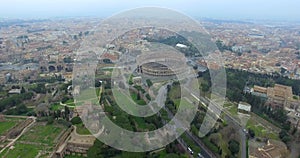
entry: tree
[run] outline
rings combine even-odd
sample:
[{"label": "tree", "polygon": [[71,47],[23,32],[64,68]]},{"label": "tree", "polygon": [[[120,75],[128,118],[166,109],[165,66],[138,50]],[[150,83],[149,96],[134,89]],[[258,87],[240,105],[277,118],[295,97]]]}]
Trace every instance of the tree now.
[{"label": "tree", "polygon": [[82,123],[82,121],[80,117],[78,116],[77,116],[73,118],[72,117],[71,122],[73,125]]},{"label": "tree", "polygon": [[57,120],[60,116],[61,118],[61,112],[59,108],[56,112],[57,116]]},{"label": "tree", "polygon": [[203,92],[208,92],[210,87],[209,86],[207,83],[201,83],[201,87]]},{"label": "tree", "polygon": [[69,121],[69,117],[70,111],[68,106],[65,106],[65,118],[68,122]]},{"label": "tree", "polygon": [[138,91],[137,94],[137,100],[141,100],[140,91]]},{"label": "tree", "polygon": [[25,88],[23,86],[21,89],[21,93],[25,93]]},{"label": "tree", "polygon": [[118,85],[119,85],[119,88],[124,89],[126,88],[124,82],[122,81],[120,81]]},{"label": "tree", "polygon": [[100,140],[96,139],[93,146],[89,148],[88,152],[87,153],[87,157],[97,158],[114,157],[119,154],[121,154],[121,151],[108,146],[103,144]]},{"label": "tree", "polygon": [[153,84],[151,80],[149,79],[147,79],[146,82],[148,87],[151,87]]},{"label": "tree", "polygon": [[255,137],[255,133],[253,129],[249,128],[248,132],[251,138],[254,138]]},{"label": "tree", "polygon": [[285,130],[281,130],[281,132],[279,134],[279,138],[285,143],[289,142],[291,138],[290,137],[287,131]]},{"label": "tree", "polygon": [[26,114],[28,112],[28,108],[23,104],[20,104],[15,107],[17,108],[12,108],[7,110],[5,113],[5,114],[10,115],[19,115]]},{"label": "tree", "polygon": [[66,103],[67,102],[69,98],[66,96],[64,96],[61,101],[62,103]]},{"label": "tree", "polygon": [[54,120],[55,119],[51,116],[48,116],[47,120],[47,124],[53,124]]},{"label": "tree", "polygon": [[230,140],[228,144],[229,145],[228,148],[231,152],[233,156],[234,155],[237,154],[239,151],[239,142],[238,142],[234,140]]}]

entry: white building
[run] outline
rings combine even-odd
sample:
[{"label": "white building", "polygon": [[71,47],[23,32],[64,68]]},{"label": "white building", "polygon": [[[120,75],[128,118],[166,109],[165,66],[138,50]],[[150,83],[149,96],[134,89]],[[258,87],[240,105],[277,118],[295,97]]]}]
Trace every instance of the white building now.
[{"label": "white building", "polygon": [[247,114],[249,114],[251,111],[251,105],[247,103],[243,102],[240,102],[238,105],[238,113]]}]

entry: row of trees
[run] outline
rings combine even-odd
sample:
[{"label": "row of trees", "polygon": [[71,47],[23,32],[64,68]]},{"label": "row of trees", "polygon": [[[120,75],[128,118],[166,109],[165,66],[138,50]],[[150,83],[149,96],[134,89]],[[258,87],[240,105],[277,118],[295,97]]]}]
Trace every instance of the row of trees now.
[{"label": "row of trees", "polygon": [[28,100],[32,98],[33,97],[33,93],[31,92],[27,92],[25,93],[17,94],[9,96],[6,98],[0,100],[0,112],[4,111],[2,110],[7,110],[15,106],[20,105],[21,105],[24,100]]},{"label": "row of trees", "polygon": [[[227,85],[226,97],[230,100],[233,101],[237,102],[247,100],[243,94],[244,87],[247,86],[251,86],[256,85],[266,87],[270,87],[274,86],[275,83],[284,85],[291,86],[294,94],[300,94],[300,80],[295,80],[287,78],[275,73],[275,74],[270,75],[266,74],[260,74],[234,69],[226,69]],[[198,77],[202,77],[203,78],[205,82],[201,83],[202,91],[207,92],[209,92],[211,85],[211,80],[210,76],[209,71],[205,71],[207,72],[199,72]]]}]

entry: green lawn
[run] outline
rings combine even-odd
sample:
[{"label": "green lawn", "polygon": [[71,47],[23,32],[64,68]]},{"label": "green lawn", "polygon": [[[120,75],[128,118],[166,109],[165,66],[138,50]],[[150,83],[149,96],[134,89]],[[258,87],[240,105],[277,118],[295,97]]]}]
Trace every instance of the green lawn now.
[{"label": "green lawn", "polygon": [[55,111],[58,110],[64,109],[64,106],[60,105],[60,103],[55,103],[51,105],[50,109]]},{"label": "green lawn", "polygon": [[181,100],[182,99],[174,99],[173,101],[177,109],[179,107]]},{"label": "green lawn", "polygon": [[40,147],[35,145],[26,144],[22,144],[18,143],[14,146],[15,148],[11,150],[10,149],[6,151],[4,151],[3,157],[16,158],[33,158],[39,153]]},{"label": "green lawn", "polygon": [[19,140],[22,141],[35,142],[40,143],[44,143],[50,145],[50,146],[54,144],[55,143],[54,141],[57,136],[62,132],[64,128],[57,125],[36,125],[33,127],[23,135],[21,137]]},{"label": "green lawn", "polygon": [[101,92],[102,94],[102,89],[100,93],[100,90],[102,88],[97,87],[96,90],[96,94],[99,98],[100,94]]},{"label": "green lawn", "polygon": [[70,99],[66,101],[65,104],[69,104],[74,102],[74,99]]},{"label": "green lawn", "polygon": [[200,93],[201,86],[201,82],[204,82],[202,78],[198,78],[200,79],[193,79],[190,84],[189,87],[189,89],[190,87],[192,91],[199,91]]},{"label": "green lawn", "polygon": [[75,98],[78,100],[76,101],[83,101],[97,99],[96,89],[94,88],[89,88],[81,91],[79,96]]},{"label": "green lawn", "polygon": [[227,110],[228,108],[229,113],[230,111],[231,116],[236,116],[238,113],[238,109],[237,105],[236,105],[232,103],[228,103],[228,102],[224,104],[224,106]]},{"label": "green lawn", "polygon": [[196,111],[196,107],[185,98],[184,98],[182,99],[181,100],[181,106],[182,106],[187,109],[195,109]]},{"label": "green lawn", "polygon": [[81,123],[82,124],[76,124],[76,132],[81,135],[87,135],[91,134],[89,130]]},{"label": "green lawn", "polygon": [[253,117],[247,122],[247,126],[245,126],[249,129],[250,127],[255,133],[255,137],[260,137],[272,139],[279,140],[279,136],[275,132],[271,131],[262,124],[260,123],[262,122],[257,122],[255,118]]},{"label": "green lawn", "polygon": [[173,85],[169,93],[169,97],[174,100],[175,99],[180,99],[181,97],[181,87],[179,85],[175,85],[174,87]]},{"label": "green lawn", "polygon": [[133,113],[137,113],[137,109],[138,111],[137,107],[136,109],[134,105],[138,105],[130,98],[132,97],[129,97],[122,92],[116,89],[112,89],[114,96],[115,99],[122,103],[123,103],[124,106],[129,107],[128,110],[129,108],[132,112]]},{"label": "green lawn", "polygon": [[0,135],[4,134],[4,133],[13,127],[18,123],[15,121],[5,120],[7,121],[1,122],[0,123]]},{"label": "green lawn", "polygon": [[137,94],[133,92],[132,94],[131,92],[131,96],[133,100],[133,101],[139,105],[146,105],[146,102],[142,99],[141,98],[138,100]]}]

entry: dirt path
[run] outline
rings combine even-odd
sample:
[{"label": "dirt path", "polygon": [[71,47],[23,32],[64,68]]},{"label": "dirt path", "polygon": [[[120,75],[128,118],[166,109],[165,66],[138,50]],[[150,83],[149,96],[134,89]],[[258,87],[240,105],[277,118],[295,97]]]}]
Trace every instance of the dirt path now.
[{"label": "dirt path", "polygon": [[6,149],[13,145],[14,145],[14,144],[27,130],[36,122],[36,118],[34,117],[29,117],[33,119],[33,122],[32,122],[22,130],[22,132],[14,139],[3,148],[2,149],[0,152],[1,153]]}]

